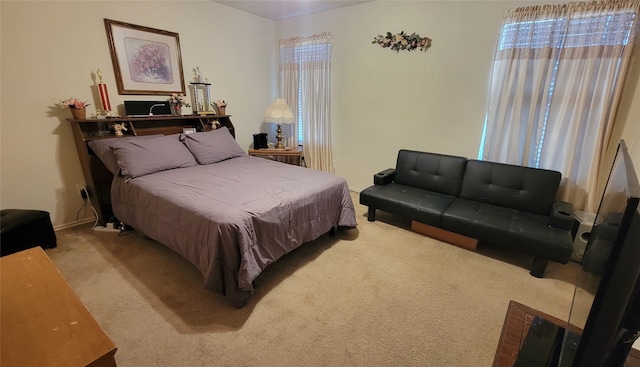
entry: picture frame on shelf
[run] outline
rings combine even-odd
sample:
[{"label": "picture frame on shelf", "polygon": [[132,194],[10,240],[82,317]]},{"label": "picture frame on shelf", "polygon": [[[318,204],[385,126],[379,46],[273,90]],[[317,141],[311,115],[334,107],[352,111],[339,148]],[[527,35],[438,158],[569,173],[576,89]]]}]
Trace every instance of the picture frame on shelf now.
[{"label": "picture frame on shelf", "polygon": [[186,93],[178,33],[122,22],[104,18],[104,22],[118,90],[119,94],[140,95],[165,95],[173,93]]}]

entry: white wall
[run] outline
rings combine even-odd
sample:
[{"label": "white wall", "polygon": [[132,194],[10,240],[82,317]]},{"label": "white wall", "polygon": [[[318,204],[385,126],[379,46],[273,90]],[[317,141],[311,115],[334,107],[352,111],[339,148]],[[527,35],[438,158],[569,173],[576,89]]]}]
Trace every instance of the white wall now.
[{"label": "white wall", "polygon": [[638,36],[632,57],[633,58],[626,82],[623,91],[623,97],[620,103],[620,107],[617,115],[615,128],[614,128],[612,140],[617,141],[622,137],[625,141],[629,148],[629,152],[635,165],[636,172],[640,176],[640,36]]},{"label": "white wall", "polygon": [[93,94],[91,73],[100,67],[110,91],[112,106],[121,105],[125,99],[152,100],[163,99],[169,96],[133,96],[118,95],[103,20],[105,18],[179,33],[185,81],[191,81],[193,67],[199,65],[202,73],[212,84],[213,100],[224,99],[228,102],[227,113],[231,114],[240,146],[249,147],[252,134],[259,126],[265,107],[272,98],[275,41],[272,21],[208,1],[4,1],[0,2],[1,22],[1,46],[0,147],[1,151],[0,204],[1,208],[32,208],[50,211],[54,226],[73,223],[83,202],[75,185],[84,183],[69,122],[70,112],[55,106],[62,98],[75,97],[90,100],[89,114],[95,114],[95,105],[101,102]]},{"label": "white wall", "polygon": [[[55,107],[57,101],[71,96],[89,99],[94,106],[97,101],[91,91],[91,73],[100,67],[112,94],[112,104],[121,104],[124,99],[154,100],[155,96],[118,96],[102,18],[107,18],[179,33],[185,77],[190,80],[192,67],[199,65],[204,76],[212,82],[213,99],[227,99],[240,146],[248,147],[253,133],[258,132],[265,107],[277,94],[277,39],[326,32],[333,33],[333,100],[334,156],[337,174],[344,176],[353,190],[360,190],[371,184],[373,173],[394,165],[398,148],[406,148],[477,157],[492,60],[504,10],[542,1],[377,1],[275,22],[208,1],[2,1],[0,5],[0,81],[0,207],[35,208],[51,211],[54,225],[72,224],[82,203],[75,185],[84,183],[68,121],[69,112]],[[626,138],[636,165],[640,165],[640,107],[638,102],[640,70],[637,48],[612,139]],[[402,30],[433,38],[433,47],[426,52],[397,53],[370,43],[375,35],[389,31],[395,33]]]},{"label": "white wall", "polygon": [[[372,174],[388,167],[394,167],[398,149],[403,148],[430,151],[476,158],[478,153],[485,113],[492,60],[504,14],[507,9],[539,3],[555,3],[559,1],[394,1],[373,2],[281,21],[277,23],[277,38],[283,38],[327,32],[333,33],[333,106],[334,156],[337,174],[344,176],[352,189],[359,191],[372,184]],[[635,57],[612,140],[617,141],[621,136],[625,137],[640,166],[640,107],[637,100],[640,65]],[[418,51],[397,53],[370,43],[374,36],[388,32],[397,33],[401,31],[417,33],[432,38],[434,44],[426,53]]]}]

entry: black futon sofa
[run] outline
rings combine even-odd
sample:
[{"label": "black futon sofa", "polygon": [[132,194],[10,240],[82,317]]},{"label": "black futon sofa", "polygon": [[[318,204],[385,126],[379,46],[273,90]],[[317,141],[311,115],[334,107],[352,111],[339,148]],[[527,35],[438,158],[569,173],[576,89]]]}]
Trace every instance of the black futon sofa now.
[{"label": "black futon sofa", "polygon": [[476,239],[483,243],[511,248],[532,255],[534,259],[530,274],[542,278],[549,260],[564,264],[570,260],[573,248],[573,243],[571,231],[575,221],[572,204],[555,200],[562,174],[555,171],[469,159],[463,157],[407,150],[399,150],[395,169],[388,169],[374,175],[374,185],[360,192],[360,203],[368,207],[368,221],[375,221],[376,208],[451,232]]}]

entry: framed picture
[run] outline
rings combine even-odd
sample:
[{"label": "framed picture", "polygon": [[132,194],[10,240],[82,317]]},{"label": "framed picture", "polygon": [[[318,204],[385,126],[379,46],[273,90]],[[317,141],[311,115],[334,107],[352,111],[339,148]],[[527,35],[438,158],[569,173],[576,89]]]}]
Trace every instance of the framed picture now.
[{"label": "framed picture", "polygon": [[196,128],[183,128],[183,132],[184,134],[188,134],[195,133],[196,132]]},{"label": "framed picture", "polygon": [[104,19],[109,46],[119,94],[152,95],[165,95],[173,93],[180,93],[185,94],[185,87],[178,33],[161,30],[108,19]]}]

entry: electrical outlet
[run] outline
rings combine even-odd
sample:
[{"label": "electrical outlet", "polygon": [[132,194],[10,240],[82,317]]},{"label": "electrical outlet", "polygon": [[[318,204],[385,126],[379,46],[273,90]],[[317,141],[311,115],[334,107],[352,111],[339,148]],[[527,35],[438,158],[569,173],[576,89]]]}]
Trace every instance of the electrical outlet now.
[{"label": "electrical outlet", "polygon": [[76,184],[76,187],[82,198],[83,199],[85,200],[89,198],[89,194],[85,186],[80,184]]}]

